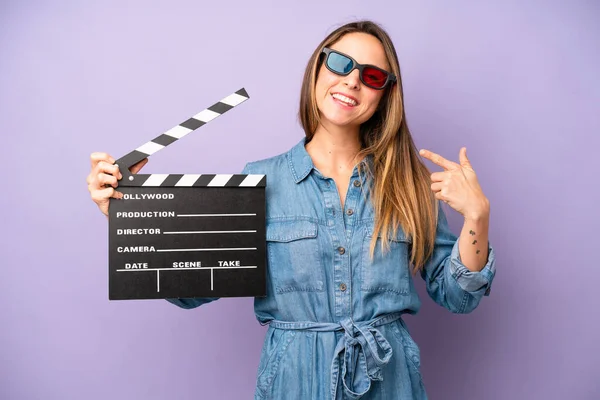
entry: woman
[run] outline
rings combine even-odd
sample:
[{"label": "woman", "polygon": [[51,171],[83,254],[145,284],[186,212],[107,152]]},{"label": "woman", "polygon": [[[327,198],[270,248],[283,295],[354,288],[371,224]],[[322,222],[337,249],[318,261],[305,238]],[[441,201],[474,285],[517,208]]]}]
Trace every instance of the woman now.
[{"label": "woman", "polygon": [[[421,304],[412,282],[413,273],[420,273],[433,300],[454,313],[469,313],[488,294],[495,272],[493,251],[488,246],[489,202],[483,194],[463,147],[458,165],[426,150],[420,154],[445,169],[430,175],[417,153],[406,122],[399,66],[394,46],[385,31],[370,21],[346,24],[329,35],[317,48],[308,62],[301,91],[300,120],[307,136],[285,154],[247,164],[243,173],[268,174],[267,207],[268,296],[255,299],[255,312],[260,323],[269,324],[259,365],[255,398],[262,399],[426,399],[420,372],[420,353],[400,315],[417,312]],[[92,154],[92,169],[88,181],[92,197],[106,215],[109,197],[122,197],[116,189],[120,174],[108,154]],[[464,225],[459,238],[450,231],[438,201],[443,201],[464,216]],[[179,307],[194,308],[216,299],[168,299]],[[131,169],[136,173],[145,161]]]}]

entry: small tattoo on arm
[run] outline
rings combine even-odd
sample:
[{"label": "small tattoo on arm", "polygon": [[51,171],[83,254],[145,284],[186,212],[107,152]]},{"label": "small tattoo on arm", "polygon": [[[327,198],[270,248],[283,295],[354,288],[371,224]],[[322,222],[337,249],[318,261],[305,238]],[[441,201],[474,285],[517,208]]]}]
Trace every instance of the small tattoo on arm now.
[{"label": "small tattoo on arm", "polygon": [[478,250],[477,249],[476,254],[479,254],[480,252],[480,250]]},{"label": "small tattoo on arm", "polygon": [[472,244],[475,245],[477,242],[477,240],[474,240]]},{"label": "small tattoo on arm", "polygon": [[475,232],[472,230],[471,230],[468,232],[472,235],[475,235]]}]

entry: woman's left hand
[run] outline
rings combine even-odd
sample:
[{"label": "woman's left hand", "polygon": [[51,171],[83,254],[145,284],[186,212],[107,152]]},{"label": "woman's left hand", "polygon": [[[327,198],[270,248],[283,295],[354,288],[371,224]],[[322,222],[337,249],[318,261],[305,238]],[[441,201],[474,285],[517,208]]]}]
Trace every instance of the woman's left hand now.
[{"label": "woman's left hand", "polygon": [[438,154],[432,152],[427,150],[421,150],[420,155],[438,165],[445,170],[441,172],[435,172],[431,174],[432,183],[431,188],[434,193],[436,198],[445,202],[451,207],[461,214],[467,219],[478,219],[489,216],[489,203],[480,186],[476,175],[466,154],[466,147],[461,147],[459,154],[459,164],[448,160]]}]

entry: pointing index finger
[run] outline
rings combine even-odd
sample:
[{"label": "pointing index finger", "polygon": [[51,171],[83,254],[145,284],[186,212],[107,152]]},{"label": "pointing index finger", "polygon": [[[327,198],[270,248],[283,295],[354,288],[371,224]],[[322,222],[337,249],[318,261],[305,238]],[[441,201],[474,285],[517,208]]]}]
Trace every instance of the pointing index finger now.
[{"label": "pointing index finger", "polygon": [[423,157],[428,159],[437,165],[447,170],[454,169],[456,165],[456,164],[446,159],[440,155],[424,149],[421,149],[419,153]]}]

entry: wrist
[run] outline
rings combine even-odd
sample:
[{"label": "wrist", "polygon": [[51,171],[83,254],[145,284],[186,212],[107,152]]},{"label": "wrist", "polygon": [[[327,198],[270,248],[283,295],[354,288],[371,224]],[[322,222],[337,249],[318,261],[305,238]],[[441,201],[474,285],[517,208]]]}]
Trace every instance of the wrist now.
[{"label": "wrist", "polygon": [[488,199],[483,199],[477,206],[473,207],[466,212],[463,216],[466,221],[479,222],[489,220],[490,211],[490,207]]}]

